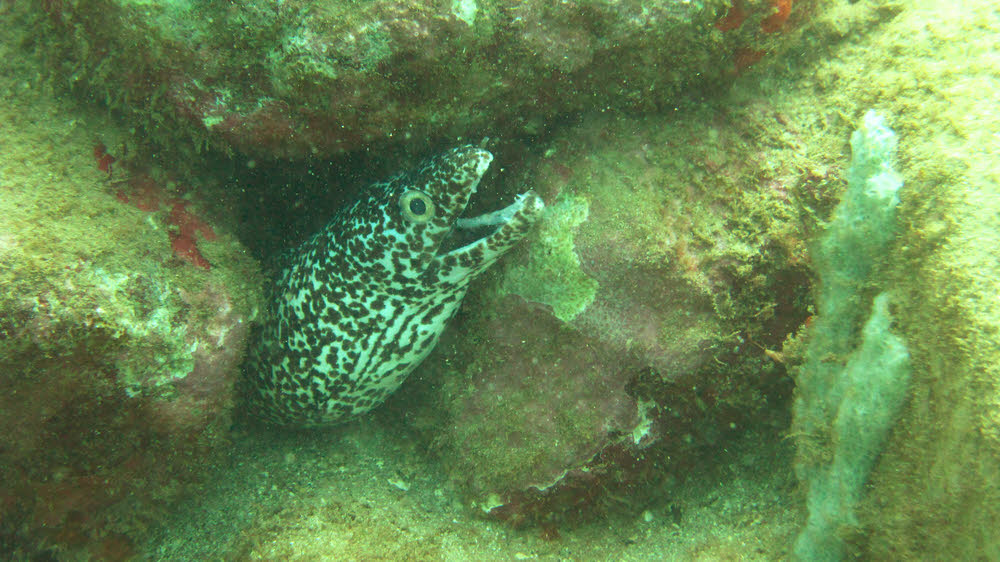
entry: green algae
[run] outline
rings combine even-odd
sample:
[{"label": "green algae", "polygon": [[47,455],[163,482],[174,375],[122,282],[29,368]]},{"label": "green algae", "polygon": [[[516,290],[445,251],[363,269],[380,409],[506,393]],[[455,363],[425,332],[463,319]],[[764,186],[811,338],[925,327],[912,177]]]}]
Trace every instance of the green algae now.
[{"label": "green algae", "polygon": [[548,206],[537,227],[537,232],[529,249],[526,264],[513,267],[507,271],[500,289],[501,293],[513,293],[533,301],[551,306],[555,316],[564,322],[570,322],[592,302],[599,286],[597,282],[581,270],[579,257],[575,253],[573,240],[577,229],[588,217],[588,201],[581,197],[564,197]]}]

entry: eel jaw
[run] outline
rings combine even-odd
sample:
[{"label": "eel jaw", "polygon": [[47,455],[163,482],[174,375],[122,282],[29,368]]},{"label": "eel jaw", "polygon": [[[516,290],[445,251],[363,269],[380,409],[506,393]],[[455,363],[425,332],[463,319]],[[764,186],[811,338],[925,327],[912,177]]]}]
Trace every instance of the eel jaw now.
[{"label": "eel jaw", "polygon": [[458,218],[455,222],[455,227],[462,229],[470,229],[491,226],[498,226],[508,223],[523,206],[523,200],[528,193],[517,195],[515,202],[502,209],[484,214],[475,217],[463,218]]},{"label": "eel jaw", "polygon": [[544,210],[544,202],[533,190],[518,195],[514,203],[502,209],[474,217],[456,219],[455,227],[463,230],[487,227],[496,227],[487,234],[457,248],[439,254],[436,259],[441,266],[450,258],[458,258],[456,265],[444,267],[442,271],[444,280],[455,282],[473,277],[491,265],[525,236]]}]

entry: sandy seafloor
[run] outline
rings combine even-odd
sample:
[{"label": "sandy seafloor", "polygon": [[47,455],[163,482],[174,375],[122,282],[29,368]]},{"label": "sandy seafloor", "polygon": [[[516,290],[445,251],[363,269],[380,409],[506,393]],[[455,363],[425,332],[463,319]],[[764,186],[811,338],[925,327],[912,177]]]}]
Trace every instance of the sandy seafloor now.
[{"label": "sandy seafloor", "polygon": [[[228,463],[214,469],[208,495],[187,502],[155,533],[150,545],[151,556],[166,560],[222,558],[272,560],[294,559],[385,560],[771,560],[780,557],[799,526],[798,507],[787,499],[795,484],[790,472],[779,468],[790,461],[790,446],[783,457],[768,457],[775,452],[750,437],[737,449],[720,452],[715,470],[696,479],[697,484],[679,490],[669,503],[649,505],[636,516],[610,518],[558,533],[558,538],[544,538],[539,529],[513,530],[506,523],[485,521],[470,515],[441,476],[440,470],[408,442],[392,436],[391,429],[364,421],[327,435],[241,435]],[[638,502],[638,498],[621,498],[622,502]]]}]

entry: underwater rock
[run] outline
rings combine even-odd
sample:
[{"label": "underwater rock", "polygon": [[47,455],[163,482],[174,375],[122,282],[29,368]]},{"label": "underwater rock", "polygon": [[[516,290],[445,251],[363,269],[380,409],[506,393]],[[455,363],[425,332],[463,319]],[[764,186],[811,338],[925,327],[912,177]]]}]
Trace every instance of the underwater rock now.
[{"label": "underwater rock", "polygon": [[512,295],[502,299],[503,315],[482,319],[482,334],[489,334],[488,345],[475,356],[469,370],[476,373],[456,394],[448,406],[453,422],[439,440],[442,445],[457,443],[465,446],[448,447],[446,466],[454,467],[452,476],[460,482],[482,513],[520,524],[546,509],[564,511],[549,495],[585,474],[588,482],[598,475],[589,462],[611,444],[618,444],[634,456],[649,429],[635,398],[626,391],[626,386],[640,365],[620,356],[617,349],[565,327],[546,310]]},{"label": "underwater rock", "polygon": [[[824,92],[838,91],[833,100],[850,108],[858,123],[869,104],[891,116],[891,127],[900,134],[898,171],[905,183],[900,192],[896,234],[872,269],[871,280],[861,285],[864,297],[883,290],[892,291],[892,330],[905,341],[911,359],[908,397],[879,455],[873,455],[857,437],[844,446],[839,427],[819,424],[822,439],[797,430],[797,465],[833,458],[834,449],[849,447],[871,468],[853,518],[835,528],[834,537],[845,545],[843,559],[923,559],[990,560],[1000,558],[1000,537],[995,528],[1000,515],[1000,308],[998,296],[1000,229],[1000,115],[995,110],[998,69],[994,56],[1000,17],[993,2],[971,2],[958,11],[949,2],[906,2],[904,10],[865,40],[836,50],[816,69],[817,76],[852,76],[851,80],[822,86]],[[914,92],[905,84],[909,76],[918,76],[933,89]],[[898,375],[885,366],[869,385]],[[866,418],[878,420],[878,415],[860,410]],[[842,480],[865,478],[847,473]],[[836,500],[848,506],[845,493]]]},{"label": "underwater rock", "polygon": [[[0,549],[17,559],[35,559],[26,545],[45,545],[60,552],[59,559],[78,556],[104,560],[125,559],[148,521],[190,485],[227,439],[234,402],[234,386],[251,324],[257,314],[260,278],[255,264],[231,234],[223,209],[208,206],[202,198],[188,196],[183,218],[168,207],[144,210],[115,196],[133,172],[119,165],[112,181],[108,159],[93,152],[96,135],[126,136],[103,119],[51,101],[38,84],[26,89],[9,88],[5,78],[0,85],[7,93],[0,120],[5,156],[0,163],[0,423],[4,428],[0,443]],[[214,226],[214,241],[199,235],[198,244],[213,266],[209,271],[177,256],[171,242],[179,217],[191,221],[196,214]],[[177,188],[149,181],[144,188],[177,198]]]},{"label": "underwater rock", "polygon": [[[660,0],[649,2],[522,2],[514,0],[322,2],[311,0],[254,3],[97,0],[88,2],[44,1],[35,8],[44,14],[44,43],[58,76],[72,76],[71,86],[125,113],[163,146],[173,150],[205,145],[267,157],[306,158],[401,143],[420,152],[429,139],[540,134],[560,113],[616,109],[647,112],[673,107],[684,91],[700,91],[729,82],[741,67],[739,52],[779,55],[818,3],[813,0],[748,2],[740,26],[713,26],[726,13],[727,3]],[[782,4],[783,18],[769,33],[760,24],[775,11],[775,4]]]},{"label": "underwater rock", "polygon": [[[783,405],[791,390],[779,351],[785,338],[808,316],[805,306],[808,282],[801,256],[804,250],[787,190],[805,178],[788,169],[771,169],[751,126],[708,107],[683,117],[640,120],[593,118],[564,133],[530,166],[531,186],[550,202],[525,248],[515,251],[505,270],[469,302],[464,322],[442,347],[453,351],[444,361],[429,361],[427,379],[443,381],[433,400],[435,421],[414,416],[415,426],[434,428],[433,442],[471,505],[482,513],[515,523],[555,524],[593,517],[622,497],[666,480],[680,480],[728,437],[784,418]],[[738,159],[727,154],[755,155]]]}]

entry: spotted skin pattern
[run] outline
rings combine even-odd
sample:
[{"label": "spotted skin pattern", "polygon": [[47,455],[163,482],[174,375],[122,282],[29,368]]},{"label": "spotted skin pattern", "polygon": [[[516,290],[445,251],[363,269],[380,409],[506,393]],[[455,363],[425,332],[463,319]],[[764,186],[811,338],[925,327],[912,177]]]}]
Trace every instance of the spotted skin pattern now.
[{"label": "spotted skin pattern", "polygon": [[372,185],[362,199],[336,216],[324,229],[298,248],[278,279],[271,313],[251,362],[248,394],[252,411],[266,421],[279,425],[309,427],[335,424],[368,411],[382,402],[432,350],[448,320],[453,316],[466,293],[470,282],[524,237],[545,206],[535,192],[524,193],[509,207],[474,221],[489,222],[491,233],[449,252],[441,249],[442,242],[466,219],[459,219],[493,157],[484,149],[464,145],[423,163],[417,171]]}]

